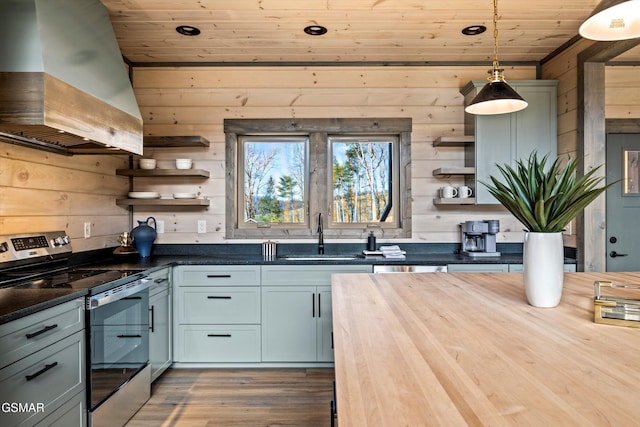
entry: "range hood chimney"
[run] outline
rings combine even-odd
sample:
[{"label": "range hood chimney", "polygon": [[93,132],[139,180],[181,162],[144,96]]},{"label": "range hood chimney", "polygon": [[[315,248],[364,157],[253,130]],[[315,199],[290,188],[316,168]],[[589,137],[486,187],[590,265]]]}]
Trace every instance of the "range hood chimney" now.
[{"label": "range hood chimney", "polygon": [[143,144],[142,119],[119,47],[106,9],[99,0],[1,0],[0,5],[0,111],[0,141],[66,154],[114,152],[142,154]]}]

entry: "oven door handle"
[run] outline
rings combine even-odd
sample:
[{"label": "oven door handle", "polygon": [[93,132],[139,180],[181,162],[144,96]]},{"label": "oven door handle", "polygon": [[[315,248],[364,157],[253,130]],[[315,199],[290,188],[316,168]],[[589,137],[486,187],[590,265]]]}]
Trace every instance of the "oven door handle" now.
[{"label": "oven door handle", "polygon": [[128,297],[149,288],[152,283],[151,279],[148,277],[142,277],[142,278],[114,288],[98,294],[91,296],[87,299],[86,308],[88,310],[92,310],[105,305]]}]

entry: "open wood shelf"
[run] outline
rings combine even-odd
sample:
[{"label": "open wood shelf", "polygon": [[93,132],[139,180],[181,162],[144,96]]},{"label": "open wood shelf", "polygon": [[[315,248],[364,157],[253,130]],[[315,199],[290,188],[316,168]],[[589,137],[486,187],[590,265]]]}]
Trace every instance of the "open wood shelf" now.
[{"label": "open wood shelf", "polygon": [[144,147],[156,148],[179,147],[207,147],[211,144],[207,139],[201,136],[144,136],[143,141]]},{"label": "open wood shelf", "polygon": [[433,170],[433,176],[456,175],[472,175],[476,172],[474,167],[443,167],[445,168],[440,168]]},{"label": "open wood shelf", "polygon": [[210,172],[202,169],[117,169],[115,175],[137,177],[197,177],[210,178]]},{"label": "open wood shelf", "polygon": [[445,146],[449,147],[464,146],[475,143],[475,136],[442,136],[435,139],[432,144],[434,147],[439,146]]},{"label": "open wood shelf", "polygon": [[116,204],[120,206],[203,206],[201,207],[209,206],[211,200],[205,199],[130,199],[117,199]]},{"label": "open wood shelf", "polygon": [[475,198],[470,197],[466,198],[460,198],[457,197],[453,198],[434,198],[433,203],[436,205],[471,205],[475,204]]}]

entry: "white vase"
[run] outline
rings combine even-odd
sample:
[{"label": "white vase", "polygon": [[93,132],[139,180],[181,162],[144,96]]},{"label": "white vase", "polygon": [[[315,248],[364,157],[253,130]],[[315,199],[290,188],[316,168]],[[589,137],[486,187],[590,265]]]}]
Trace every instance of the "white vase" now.
[{"label": "white vase", "polygon": [[564,251],[562,233],[558,232],[549,233],[533,232],[526,232],[524,238],[523,255],[524,285],[527,299],[530,305],[537,307],[554,307],[558,305],[562,296],[564,272]]}]

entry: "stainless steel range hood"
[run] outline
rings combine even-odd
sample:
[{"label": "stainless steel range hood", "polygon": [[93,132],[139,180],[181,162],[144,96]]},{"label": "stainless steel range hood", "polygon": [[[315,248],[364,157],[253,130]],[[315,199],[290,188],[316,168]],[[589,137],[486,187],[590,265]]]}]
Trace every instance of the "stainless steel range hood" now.
[{"label": "stainless steel range hood", "polygon": [[97,0],[1,0],[0,8],[0,141],[66,154],[119,152],[142,154],[143,144],[142,119],[106,8]]}]

